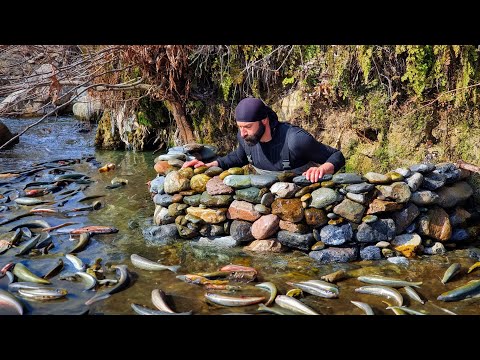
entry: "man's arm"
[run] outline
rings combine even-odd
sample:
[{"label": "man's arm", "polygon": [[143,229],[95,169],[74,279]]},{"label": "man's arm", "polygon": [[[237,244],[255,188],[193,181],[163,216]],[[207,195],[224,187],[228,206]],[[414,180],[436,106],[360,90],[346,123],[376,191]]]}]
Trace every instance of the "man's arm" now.
[{"label": "man's arm", "polygon": [[319,142],[310,134],[301,128],[295,128],[289,138],[289,146],[290,150],[295,157],[315,162],[322,165],[315,167],[310,168],[302,174],[311,182],[316,182],[326,174],[333,174],[345,165],[345,159],[341,151],[339,150]]},{"label": "man's arm", "polygon": [[318,141],[310,134],[306,131],[300,128],[295,128],[295,130],[292,129],[289,138],[289,146],[290,150],[295,157],[295,158],[309,160],[321,164],[330,163],[333,167],[333,173],[336,172],[345,165],[345,159],[341,151]]},{"label": "man's arm", "polygon": [[242,143],[241,139],[239,137],[239,133],[237,133],[237,140],[239,145],[235,150],[223,157],[221,157],[216,160],[209,163],[205,163],[200,160],[195,159],[188,161],[183,164],[182,168],[192,166],[196,168],[204,165],[209,167],[214,166],[218,166],[225,170],[233,167],[246,165],[248,162]]},{"label": "man's arm", "polygon": [[240,136],[239,132],[237,132],[237,138],[238,146],[236,149],[225,156],[217,159],[218,166],[225,170],[234,167],[240,167],[248,164],[248,160],[245,151],[243,147],[243,141]]}]

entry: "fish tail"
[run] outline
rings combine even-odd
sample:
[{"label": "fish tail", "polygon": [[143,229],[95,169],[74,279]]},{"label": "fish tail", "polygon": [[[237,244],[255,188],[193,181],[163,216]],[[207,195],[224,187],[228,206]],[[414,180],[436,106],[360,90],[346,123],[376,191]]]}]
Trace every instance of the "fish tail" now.
[{"label": "fish tail", "polygon": [[181,266],[179,265],[171,265],[173,266],[169,266],[168,269],[171,270],[171,271],[176,273]]}]

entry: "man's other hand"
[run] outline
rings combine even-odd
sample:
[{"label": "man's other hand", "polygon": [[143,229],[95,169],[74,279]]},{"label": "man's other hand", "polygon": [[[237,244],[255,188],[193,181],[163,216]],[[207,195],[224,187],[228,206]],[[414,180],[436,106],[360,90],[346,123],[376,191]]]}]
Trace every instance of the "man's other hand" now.
[{"label": "man's other hand", "polygon": [[318,182],[318,180],[322,178],[325,174],[333,174],[334,172],[334,165],[330,163],[327,162],[317,167],[311,167],[306,171],[302,174],[306,177],[306,179],[313,183]]},{"label": "man's other hand", "polygon": [[195,168],[202,166],[212,167],[213,166],[218,166],[218,162],[217,161],[213,161],[209,163],[205,163],[197,159],[193,159],[184,163],[182,166],[182,168],[186,168],[187,167],[192,166]]},{"label": "man's other hand", "polygon": [[197,159],[192,159],[194,160],[186,161],[182,166],[182,168],[184,168],[192,166],[195,168],[205,165],[205,163]]}]

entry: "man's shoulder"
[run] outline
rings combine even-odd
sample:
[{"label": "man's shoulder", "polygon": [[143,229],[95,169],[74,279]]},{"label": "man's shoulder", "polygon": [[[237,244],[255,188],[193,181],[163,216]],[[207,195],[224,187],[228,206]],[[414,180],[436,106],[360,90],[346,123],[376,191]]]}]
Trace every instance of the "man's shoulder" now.
[{"label": "man's shoulder", "polygon": [[307,131],[301,127],[299,126],[288,123],[288,130],[287,134],[289,138],[297,138],[312,137],[312,135]]}]

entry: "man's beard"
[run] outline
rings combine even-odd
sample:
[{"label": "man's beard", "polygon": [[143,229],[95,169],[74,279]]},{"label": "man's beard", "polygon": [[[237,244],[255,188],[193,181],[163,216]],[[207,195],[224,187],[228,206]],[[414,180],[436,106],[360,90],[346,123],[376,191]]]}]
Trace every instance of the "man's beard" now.
[{"label": "man's beard", "polygon": [[248,136],[246,136],[243,138],[247,144],[247,145],[252,146],[256,145],[259,141],[263,135],[265,131],[265,126],[260,120],[259,124],[260,124],[258,129],[255,133],[255,134]]}]

